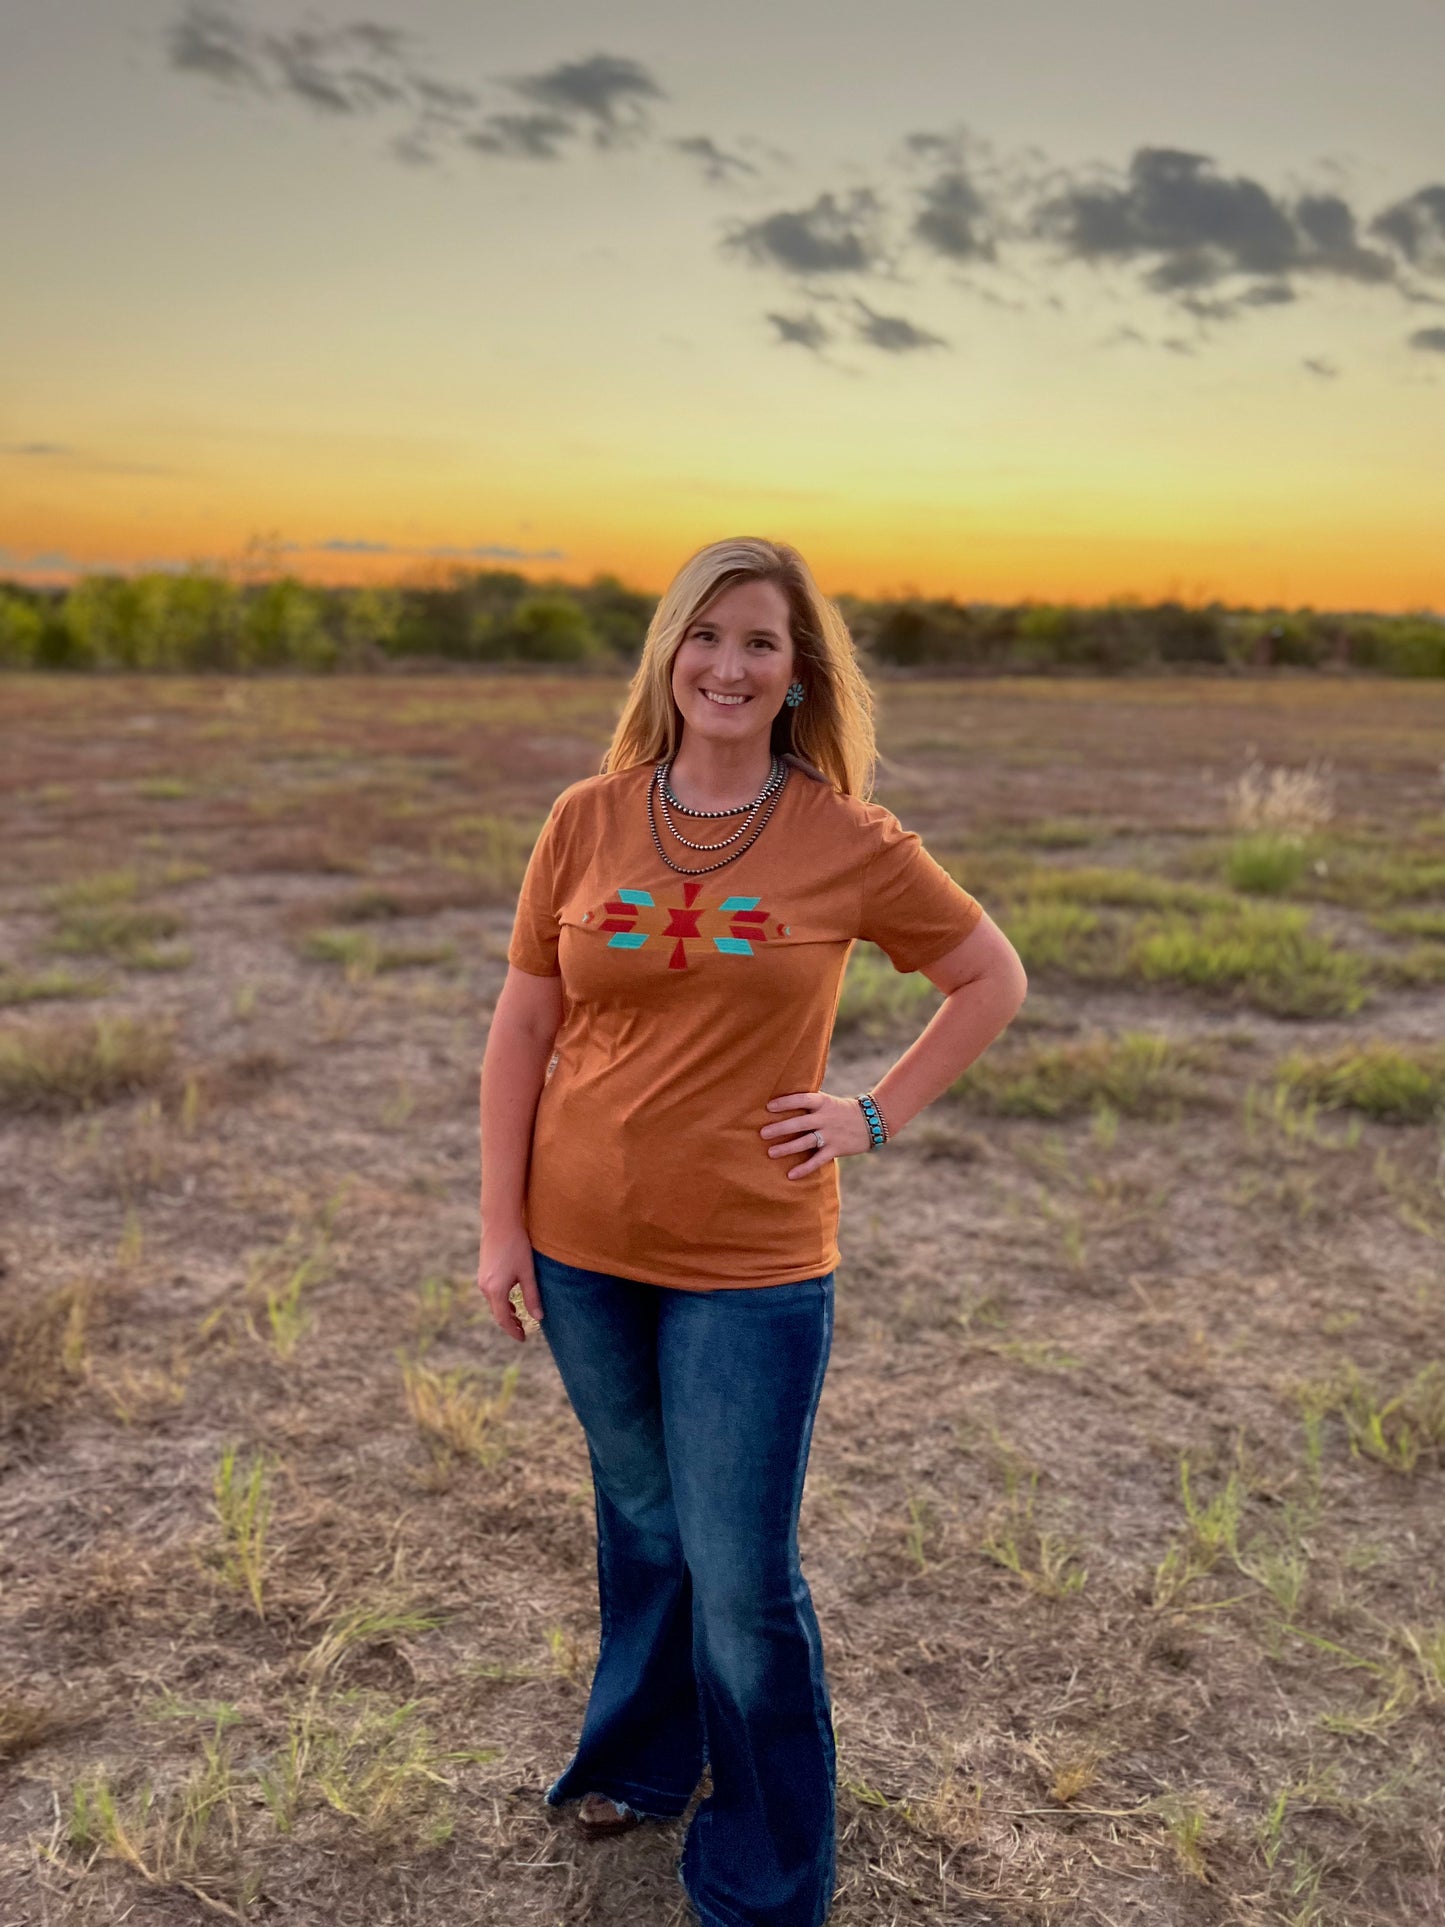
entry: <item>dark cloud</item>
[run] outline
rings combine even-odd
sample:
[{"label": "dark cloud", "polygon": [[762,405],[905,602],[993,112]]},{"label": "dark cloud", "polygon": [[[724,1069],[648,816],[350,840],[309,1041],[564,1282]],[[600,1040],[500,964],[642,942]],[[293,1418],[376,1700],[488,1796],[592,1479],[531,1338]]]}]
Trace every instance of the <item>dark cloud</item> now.
[{"label": "dark cloud", "polygon": [[[529,105],[507,107],[504,94],[492,111],[483,112],[483,95],[472,86],[419,71],[408,61],[413,34],[368,20],[329,28],[305,26],[277,32],[252,27],[236,10],[212,0],[191,0],[163,35],[171,68],[208,77],[233,93],[294,99],[318,114],[340,118],[393,112],[404,121],[388,142],[392,157],[413,168],[435,164],[444,148],[457,145],[476,153],[524,160],[557,160],[566,140],[590,129],[595,146],[608,147],[648,132],[647,104],[666,97],[660,85],[637,60],[601,53],[539,72],[502,78],[497,84]],[[712,166],[753,172],[749,163],[714,148]]]},{"label": "dark cloud", "polygon": [[816,316],[808,315],[794,317],[770,311],[765,318],[777,329],[776,339],[782,343],[798,345],[817,353],[833,338],[831,332]]},{"label": "dark cloud", "polygon": [[67,457],[75,455],[78,451],[68,445],[39,442],[0,444],[0,453],[11,455],[30,457]]},{"label": "dark cloud", "polygon": [[550,111],[591,121],[597,145],[610,145],[647,128],[647,102],[667,98],[659,85],[640,63],[628,58],[598,53],[578,62],[564,62],[540,74],[511,77],[507,83],[512,89]]},{"label": "dark cloud", "polygon": [[1167,295],[1213,287],[1233,275],[1252,274],[1274,278],[1303,273],[1325,274],[1366,282],[1393,281],[1398,269],[1389,256],[1360,243],[1354,212],[1338,194],[1305,194],[1290,205],[1250,178],[1219,174],[1210,156],[1154,146],[1135,150],[1124,185],[1077,183],[1046,197],[1033,213],[1033,233],[1057,244],[1073,259],[1096,263],[1112,259],[1143,262],[1147,287]]},{"label": "dark cloud", "polygon": [[705,179],[714,182],[725,182],[735,174],[757,174],[758,170],[754,164],[739,155],[722,150],[708,135],[672,139],[670,145],[676,150],[701,163]]},{"label": "dark cloud", "polygon": [[1073,258],[1089,261],[1154,255],[1153,285],[1171,288],[1204,284],[1231,271],[1275,274],[1292,265],[1298,242],[1287,217],[1266,190],[1243,178],[1230,180],[1214,174],[1208,157],[1167,148],[1137,149],[1129,165],[1127,185],[1077,183],[1048,198],[1035,212],[1034,229],[1041,238],[1054,240]]},{"label": "dark cloud", "polygon": [[485,121],[462,136],[465,145],[481,152],[508,157],[550,161],[563,157],[558,142],[577,135],[575,124],[559,115],[539,112],[528,114],[497,113],[488,116]]},{"label": "dark cloud", "polygon": [[[912,223],[912,233],[932,250],[954,261],[993,261],[996,257],[996,245],[990,229],[988,202],[965,170],[956,167],[945,170],[922,190],[922,207]],[[913,136],[915,142],[924,137]]]},{"label": "dark cloud", "polygon": [[194,3],[164,34],[171,65],[178,70],[203,74],[232,87],[265,89],[264,75],[249,51],[251,37],[248,28],[221,9]]},{"label": "dark cloud", "polygon": [[855,321],[855,333],[870,345],[885,352],[897,354],[935,347],[946,347],[950,345],[945,339],[920,328],[904,317],[879,314],[861,300],[857,304],[859,313]]},{"label": "dark cloud", "polygon": [[[901,222],[871,186],[732,222],[719,244],[732,257],[805,283],[814,302],[832,299],[815,284],[832,276],[897,281],[896,261],[908,252],[955,270],[949,280],[973,298],[1005,307],[1065,307],[1038,269],[1071,264],[1135,269],[1142,289],[1204,329],[1302,299],[1302,283],[1330,279],[1378,287],[1407,304],[1445,306],[1421,278],[1445,275],[1445,183],[1422,185],[1364,221],[1328,168],[1328,184],[1288,195],[1220,167],[1210,155],[1162,145],[1139,147],[1120,170],[1060,168],[1035,147],[1001,160],[987,143],[963,128],[907,134],[890,158],[908,174],[912,208]],[[418,70],[411,31],[370,20],[276,31],[255,26],[228,0],[187,0],[163,38],[171,68],[208,79],[233,94],[293,101],[330,120],[381,116],[390,121],[387,150],[400,165],[425,169],[449,153],[551,164],[575,157],[579,141],[602,150],[654,135],[650,110],[669,96],[645,64],[602,50],[532,72],[493,76],[491,99],[478,87]],[[706,134],[660,137],[713,185],[754,180],[790,158],[752,138],[725,145]],[[944,338],[861,303],[852,325],[861,339],[889,354],[950,345]],[[816,315],[767,314],[777,342],[819,352],[833,337]],[[1442,329],[1426,327],[1408,338],[1416,349],[1438,353]],[[1171,335],[1154,345],[1193,354],[1198,342]]]},{"label": "dark cloud", "polygon": [[1333,379],[1337,378],[1339,371],[1335,365],[1321,358],[1307,357],[1302,364],[1306,370],[1317,377],[1324,379]]},{"label": "dark cloud", "polygon": [[1370,231],[1395,246],[1412,266],[1421,271],[1432,273],[1445,273],[1445,185],[1430,184],[1381,211],[1369,224]]},{"label": "dark cloud", "polygon": [[1434,327],[1416,331],[1408,337],[1408,345],[1414,349],[1427,352],[1445,353],[1445,327]]},{"label": "dark cloud", "polygon": [[880,204],[871,189],[855,189],[843,203],[830,192],[821,193],[808,208],[778,212],[736,227],[721,244],[761,265],[772,266],[797,275],[870,272],[882,262],[882,251],[874,235]]}]

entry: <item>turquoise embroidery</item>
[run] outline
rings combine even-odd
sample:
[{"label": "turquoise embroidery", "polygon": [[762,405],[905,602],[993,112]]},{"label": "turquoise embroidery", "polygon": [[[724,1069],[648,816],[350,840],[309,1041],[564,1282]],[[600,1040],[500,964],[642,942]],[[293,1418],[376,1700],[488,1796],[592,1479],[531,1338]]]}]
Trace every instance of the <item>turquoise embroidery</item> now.
[{"label": "turquoise embroidery", "polygon": [[[709,909],[697,902],[703,886],[695,880],[681,884],[684,906],[664,905],[668,919],[666,927],[651,932],[638,929],[641,911],[660,908],[647,890],[622,888],[605,904],[606,918],[599,927],[611,933],[607,945],[632,951],[642,949],[651,933],[674,940],[667,968],[687,969],[687,940],[709,941],[699,927],[699,920]],[[713,914],[724,914],[732,921],[729,935],[710,938],[719,953],[755,957],[754,943],[765,940],[770,912],[760,909],[761,897],[736,895],[726,897]],[[777,930],[786,935],[791,926],[779,924]]]}]

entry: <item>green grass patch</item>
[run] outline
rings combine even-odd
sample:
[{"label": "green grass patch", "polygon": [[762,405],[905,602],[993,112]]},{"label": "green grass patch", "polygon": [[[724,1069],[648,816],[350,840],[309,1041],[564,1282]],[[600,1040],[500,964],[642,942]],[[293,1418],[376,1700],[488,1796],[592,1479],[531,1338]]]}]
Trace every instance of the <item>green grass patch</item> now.
[{"label": "green grass patch", "polygon": [[139,797],[151,800],[180,800],[193,794],[193,785],[179,777],[158,776],[137,781],[134,793]]},{"label": "green grass patch", "polygon": [[1445,945],[1427,944],[1415,945],[1403,953],[1373,960],[1373,974],[1382,981],[1404,987],[1416,987],[1445,983]]},{"label": "green grass patch", "polygon": [[1349,1015],[1361,1007],[1369,995],[1364,982],[1365,958],[1342,949],[1312,930],[1308,911],[1300,907],[1241,903],[1226,911],[1210,911],[1197,918],[1144,918],[1133,933],[1129,948],[1130,970],[1148,982],[1175,984],[1231,998],[1280,1016]]},{"label": "green grass patch", "polygon": [[1445,908],[1410,911],[1398,911],[1375,915],[1371,920],[1374,927],[1388,935],[1445,942]]},{"label": "green grass patch", "polygon": [[189,953],[166,953],[156,950],[156,941],[174,936],[183,926],[180,916],[162,907],[117,904],[74,908],[63,912],[49,947],[63,954],[102,956],[128,967],[163,968],[189,959]]},{"label": "green grass patch", "polygon": [[19,1113],[81,1111],[161,1084],[170,1072],[174,1050],[170,1033],[140,1019],[100,1016],[87,1021],[53,1020],[49,1024],[0,1030],[0,1108]]},{"label": "green grass patch", "polygon": [[992,832],[1001,841],[1046,849],[1080,848],[1111,839],[1117,832],[1116,824],[1088,818],[1066,818],[1062,819],[1046,819],[1020,824],[997,825]]},{"label": "green grass patch", "polygon": [[1181,882],[1136,869],[1093,866],[1038,868],[1023,881],[1028,897],[1034,900],[1057,901],[1109,907],[1146,909],[1164,912],[1199,912],[1228,909],[1232,900],[1225,894],[1190,882]]},{"label": "green grass patch", "polygon": [[1175,1114],[1184,1103],[1207,1101],[1207,1092],[1198,1075],[1212,1066],[1215,1052],[1207,1044],[1193,1041],[1177,1042],[1145,1032],[1125,1032],[1115,1037],[1098,1036],[1057,1044],[1036,1044],[1019,1053],[992,1052],[971,1067],[953,1086],[950,1094],[967,1104],[995,1114],[1055,1119],[1083,1114],[1104,1105],[1130,1117]]},{"label": "green grass patch", "polygon": [[134,868],[127,867],[106,871],[88,873],[57,886],[48,893],[48,899],[52,906],[63,914],[130,902],[137,896],[139,888],[138,874]]},{"label": "green grass patch", "polygon": [[352,978],[366,977],[394,969],[455,962],[456,948],[452,942],[427,942],[384,944],[366,931],[324,929],[307,933],[300,942],[301,954],[310,961],[341,965]]},{"label": "green grass patch", "polygon": [[1408,1124],[1429,1121],[1445,1104],[1445,1044],[1409,1048],[1374,1039],[1360,1046],[1317,1055],[1294,1053],[1281,1061],[1275,1073],[1277,1084],[1326,1108],[1349,1108],[1385,1122]]},{"label": "green grass patch", "polygon": [[1252,895],[1279,895],[1292,889],[1305,873],[1309,857],[1301,839],[1268,832],[1260,832],[1238,838],[1228,847],[1224,862],[1224,874],[1233,889]]},{"label": "green grass patch", "polygon": [[0,967],[0,1007],[16,1006],[32,1002],[101,995],[106,987],[104,979],[79,977],[64,969],[33,973],[15,971]]},{"label": "green grass patch", "polygon": [[1321,844],[1317,856],[1300,882],[1299,893],[1351,908],[1376,910],[1424,899],[1445,898],[1445,862],[1430,849],[1401,849],[1383,841]]},{"label": "green grass patch", "polygon": [[848,961],[835,1026],[835,1033],[858,1033],[870,1037],[882,1036],[901,1024],[922,1024],[942,999],[933,983],[919,972],[900,973],[881,949],[863,941],[856,943]]},{"label": "green grass patch", "polygon": [[1445,1364],[1434,1360],[1420,1369],[1400,1391],[1389,1394],[1351,1362],[1329,1379],[1299,1387],[1300,1401],[1314,1420],[1334,1414],[1343,1419],[1353,1454],[1369,1457],[1395,1471],[1409,1476],[1426,1457],[1438,1460],[1445,1451]]}]

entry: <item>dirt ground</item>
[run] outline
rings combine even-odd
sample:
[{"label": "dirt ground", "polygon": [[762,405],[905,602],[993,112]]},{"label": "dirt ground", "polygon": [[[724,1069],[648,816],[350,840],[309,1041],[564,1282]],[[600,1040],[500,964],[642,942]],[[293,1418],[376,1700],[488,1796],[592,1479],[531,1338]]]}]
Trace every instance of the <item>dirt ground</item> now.
[{"label": "dirt ground", "polygon": [[[619,680],[496,676],[311,679],[0,679],[0,1927],[272,1921],[291,1927],[681,1927],[692,1919],[674,1871],[684,1822],[589,1844],[541,1796],[574,1746],[597,1644],[595,1532],[586,1448],[540,1334],[515,1345],[477,1299],[477,1077],[521,863],[556,790],[595,769],[623,691]],[[984,1086],[941,1100],[881,1155],[846,1163],[836,1330],[803,1505],[802,1552],[822,1630],[839,1746],[839,1882],[829,1926],[1420,1927],[1445,1918],[1445,1139],[1439,1114],[1306,1103],[1278,1067],[1380,1043],[1427,1060],[1445,1033],[1445,687],[1298,675],[1271,679],[880,683],[881,800],[915,828],[1002,924],[1071,882],[1115,904],[1122,873],[1187,892],[1225,887],[1230,787],[1249,763],[1294,770],[1327,758],[1334,811],[1289,899],[1364,972],[1358,1008],[1284,1011],[1281,995],[1031,959],[1029,1002],[990,1056],[1026,1078],[1019,1104]],[[1161,1095],[1125,1084],[1047,1109],[1048,1053],[1138,1032],[1166,1041],[1178,1077]],[[827,1088],[864,1089],[905,1049],[932,1003],[839,1028]]]}]

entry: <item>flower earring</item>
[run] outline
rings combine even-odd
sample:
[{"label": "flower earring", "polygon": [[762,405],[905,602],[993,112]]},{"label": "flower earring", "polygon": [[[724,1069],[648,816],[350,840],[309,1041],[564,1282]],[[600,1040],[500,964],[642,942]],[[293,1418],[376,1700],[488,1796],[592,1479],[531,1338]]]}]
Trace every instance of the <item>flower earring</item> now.
[{"label": "flower earring", "polygon": [[796,680],[789,685],[785,698],[786,704],[791,708],[796,708],[803,702],[806,692],[803,684]]}]

